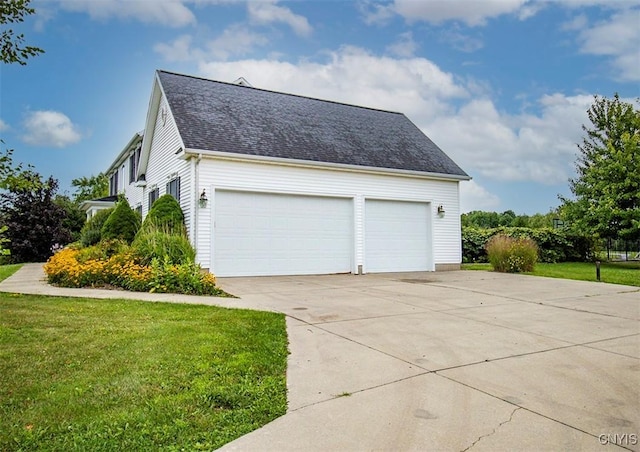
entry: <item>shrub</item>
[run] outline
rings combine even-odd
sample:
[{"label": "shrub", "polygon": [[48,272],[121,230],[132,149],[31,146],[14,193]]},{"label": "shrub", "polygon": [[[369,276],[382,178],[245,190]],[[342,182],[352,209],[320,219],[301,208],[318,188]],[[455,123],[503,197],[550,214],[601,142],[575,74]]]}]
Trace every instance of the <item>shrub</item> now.
[{"label": "shrub", "polygon": [[462,230],[462,241],[463,263],[472,263],[487,262],[487,256],[485,247],[487,242],[494,233],[495,229],[482,229],[471,227],[464,227]]},{"label": "shrub", "polygon": [[200,266],[192,262],[175,265],[171,264],[167,258],[163,261],[156,259],[151,263],[151,279],[149,283],[149,292],[175,292],[179,293],[200,295],[213,294],[219,294],[220,290],[215,287],[215,276],[209,273],[202,272]]},{"label": "shrub", "polygon": [[109,208],[97,212],[92,218],[87,221],[81,230],[80,239],[81,244],[86,247],[93,245],[99,242],[102,238],[101,229],[108,218],[114,210],[114,208]]},{"label": "shrub", "polygon": [[53,201],[58,187],[58,181],[52,177],[44,181],[38,173],[29,172],[28,178],[21,184],[11,187],[7,190],[0,190],[0,215],[2,223],[8,229],[3,233],[3,237],[9,240],[4,247],[10,250],[9,260],[13,263],[32,262],[44,262],[52,255],[53,248],[58,245],[66,245],[72,241],[71,233],[63,224],[66,214],[65,210]]},{"label": "shrub", "polygon": [[531,239],[526,237],[514,238],[502,234],[498,234],[491,238],[486,246],[488,257],[491,264],[495,271],[515,273],[516,272],[529,272],[533,270],[538,257],[538,248],[535,242]]},{"label": "shrub", "polygon": [[140,226],[140,217],[130,206],[127,200],[123,197],[118,202],[114,210],[105,222],[101,229],[102,239],[119,239],[131,244]]},{"label": "shrub", "polygon": [[150,229],[154,228],[164,230],[175,233],[183,233],[185,229],[184,215],[180,206],[176,199],[171,194],[165,194],[156,200],[151,207],[143,223],[143,229]]},{"label": "shrub", "polygon": [[117,254],[124,254],[131,253],[131,248],[127,243],[122,240],[104,240],[90,247],[80,248],[77,256],[78,262],[85,262],[89,260],[106,260]]},{"label": "shrub", "polygon": [[184,229],[180,232],[171,232],[167,226],[159,227],[154,225],[150,225],[139,231],[132,244],[133,249],[140,262],[146,265],[150,265],[153,260],[157,259],[163,262],[167,259],[170,264],[179,264],[194,263],[196,253],[188,238]]},{"label": "shrub", "polygon": [[536,229],[516,227],[504,227],[488,229],[481,229],[470,227],[462,227],[462,240],[463,262],[467,263],[478,262],[487,262],[486,245],[493,236],[501,234],[514,238],[530,238],[537,244],[539,252],[539,261],[544,262],[589,261],[594,257],[594,240],[590,237],[568,233],[567,231],[548,228],[540,228]]}]

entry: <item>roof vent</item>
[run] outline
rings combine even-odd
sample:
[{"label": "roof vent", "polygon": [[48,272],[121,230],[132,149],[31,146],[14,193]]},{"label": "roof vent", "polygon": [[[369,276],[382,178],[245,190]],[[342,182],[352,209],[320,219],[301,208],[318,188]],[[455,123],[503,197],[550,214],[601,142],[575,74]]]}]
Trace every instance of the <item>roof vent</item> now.
[{"label": "roof vent", "polygon": [[234,84],[247,87],[253,87],[245,78],[241,77],[234,81]]}]

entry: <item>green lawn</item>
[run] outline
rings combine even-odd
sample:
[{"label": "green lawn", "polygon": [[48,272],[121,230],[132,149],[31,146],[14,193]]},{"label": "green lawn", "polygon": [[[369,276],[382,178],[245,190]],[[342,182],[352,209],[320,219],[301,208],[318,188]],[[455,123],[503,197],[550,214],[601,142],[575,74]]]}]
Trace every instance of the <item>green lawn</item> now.
[{"label": "green lawn", "polygon": [[[592,281],[596,281],[596,267],[594,263],[537,263],[534,272],[525,273],[530,275],[579,280]],[[601,281],[603,282],[636,286],[640,286],[640,262],[615,262],[609,263],[603,262],[601,265]],[[466,270],[491,270],[491,264],[463,264],[462,268]]]},{"label": "green lawn", "polygon": [[10,276],[15,273],[18,269],[22,267],[22,264],[12,264],[10,265],[0,265],[0,281],[2,281]]},{"label": "green lawn", "polygon": [[287,340],[284,316],[279,314],[201,306],[116,300],[104,300],[0,294],[0,450],[104,450],[212,450],[283,415],[286,410],[286,376]]}]

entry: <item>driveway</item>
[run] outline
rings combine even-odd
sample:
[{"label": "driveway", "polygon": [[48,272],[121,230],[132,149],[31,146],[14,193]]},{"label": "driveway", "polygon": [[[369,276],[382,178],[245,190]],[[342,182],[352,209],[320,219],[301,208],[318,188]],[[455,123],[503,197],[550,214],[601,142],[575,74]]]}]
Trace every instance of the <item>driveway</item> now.
[{"label": "driveway", "polygon": [[288,371],[289,413],[264,427],[227,445],[221,450],[475,450],[640,450],[640,289],[635,287],[492,273],[470,272],[246,278],[220,279],[222,288],[241,297],[242,305],[286,312],[291,352]]}]

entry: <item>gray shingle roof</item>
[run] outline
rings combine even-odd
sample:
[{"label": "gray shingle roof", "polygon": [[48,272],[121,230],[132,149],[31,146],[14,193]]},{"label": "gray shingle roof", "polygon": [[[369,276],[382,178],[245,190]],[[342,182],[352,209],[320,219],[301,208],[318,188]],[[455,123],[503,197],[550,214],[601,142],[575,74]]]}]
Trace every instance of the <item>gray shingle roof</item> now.
[{"label": "gray shingle roof", "polygon": [[247,87],[162,71],[157,71],[160,81],[186,148],[271,157],[435,173],[466,177],[466,173],[423,133],[404,114],[367,108]]}]

